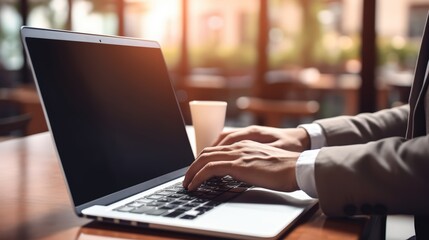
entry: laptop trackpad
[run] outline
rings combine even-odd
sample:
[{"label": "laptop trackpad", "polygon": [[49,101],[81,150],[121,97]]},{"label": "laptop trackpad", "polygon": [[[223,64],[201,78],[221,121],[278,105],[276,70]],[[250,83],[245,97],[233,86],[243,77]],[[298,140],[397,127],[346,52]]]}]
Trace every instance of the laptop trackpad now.
[{"label": "laptop trackpad", "polygon": [[[252,188],[241,194],[235,198],[221,205],[216,209],[206,215],[202,215],[197,221],[201,226],[212,226],[217,231],[229,232],[232,228],[235,234],[244,234],[250,236],[256,236],[268,238],[268,236],[273,237],[280,233],[303,213],[318,201],[311,198],[302,191],[298,191],[290,193],[279,192],[260,188]],[[219,219],[214,223],[211,219]]]}]

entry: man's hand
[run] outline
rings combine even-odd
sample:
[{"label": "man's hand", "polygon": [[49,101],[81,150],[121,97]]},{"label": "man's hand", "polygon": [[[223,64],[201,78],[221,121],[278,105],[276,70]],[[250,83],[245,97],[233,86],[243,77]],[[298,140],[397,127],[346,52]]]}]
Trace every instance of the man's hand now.
[{"label": "man's hand", "polygon": [[287,151],[282,149],[248,140],[245,140],[229,145],[218,146],[205,148],[188,170],[185,176],[183,186],[191,191],[196,189],[205,181],[213,177],[230,175],[237,180],[243,181],[252,185],[282,191],[293,191],[299,189],[296,180],[295,171],[296,161],[301,153]]},{"label": "man's hand", "polygon": [[256,142],[268,144],[268,145],[290,151],[301,152],[310,148],[310,139],[305,129],[301,128],[289,128],[283,129],[270,127],[258,126],[250,126],[243,128],[237,129],[221,133],[217,140],[214,142],[214,146],[219,145],[228,145],[245,140],[251,140]]}]

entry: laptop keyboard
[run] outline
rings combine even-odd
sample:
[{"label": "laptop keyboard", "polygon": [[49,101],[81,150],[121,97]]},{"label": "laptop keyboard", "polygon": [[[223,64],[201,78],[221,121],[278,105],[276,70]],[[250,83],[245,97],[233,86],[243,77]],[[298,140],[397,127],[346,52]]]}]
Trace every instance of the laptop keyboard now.
[{"label": "laptop keyboard", "polygon": [[209,211],[227,201],[235,197],[253,186],[236,180],[229,176],[226,176],[221,178],[212,178],[204,183],[195,191],[190,192],[183,188],[181,182],[175,184],[158,191],[150,195],[141,198],[115,209],[116,211],[167,217],[173,218],[190,219],[194,219]]}]

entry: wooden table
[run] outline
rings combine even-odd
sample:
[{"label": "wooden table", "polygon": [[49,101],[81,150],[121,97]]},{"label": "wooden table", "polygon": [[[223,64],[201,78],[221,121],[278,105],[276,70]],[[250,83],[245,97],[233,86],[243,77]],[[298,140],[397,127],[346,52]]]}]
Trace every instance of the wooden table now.
[{"label": "wooden table", "polygon": [[[75,216],[71,205],[50,134],[46,132],[22,138],[0,142],[0,239],[77,239],[81,240],[86,239],[110,240],[115,239],[207,239],[207,237],[185,234],[97,223]],[[329,219],[317,209],[308,214],[297,225],[284,235],[281,239],[359,239],[368,224],[368,218]]]}]

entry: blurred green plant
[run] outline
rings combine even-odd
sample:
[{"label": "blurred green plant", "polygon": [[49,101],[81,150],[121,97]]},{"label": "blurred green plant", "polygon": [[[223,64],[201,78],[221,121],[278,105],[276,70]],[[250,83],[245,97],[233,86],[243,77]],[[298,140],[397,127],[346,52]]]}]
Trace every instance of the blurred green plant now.
[{"label": "blurred green plant", "polygon": [[254,46],[249,44],[244,44],[237,47],[219,47],[215,48],[208,46],[197,48],[191,48],[190,53],[191,67],[214,67],[222,69],[225,71],[236,71],[242,69],[246,69],[254,67],[256,60],[256,50]]},{"label": "blurred green plant", "polygon": [[420,43],[417,41],[404,41],[402,45],[396,47],[392,38],[379,38],[377,42],[378,52],[378,65],[384,65],[390,63],[395,63],[402,69],[414,69],[419,49]]}]

